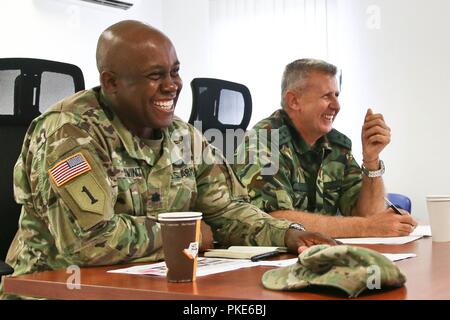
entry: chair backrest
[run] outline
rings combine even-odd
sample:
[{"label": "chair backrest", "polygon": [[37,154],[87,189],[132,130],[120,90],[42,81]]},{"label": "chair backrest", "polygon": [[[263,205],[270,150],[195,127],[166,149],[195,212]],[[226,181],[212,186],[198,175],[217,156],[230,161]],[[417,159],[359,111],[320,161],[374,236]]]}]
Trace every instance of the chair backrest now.
[{"label": "chair backrest", "polygon": [[[221,150],[226,156],[227,152],[227,147],[233,142],[233,148],[229,148],[228,153],[232,156],[234,149],[241,141],[250,121],[252,112],[252,98],[249,90],[245,85],[220,79],[206,78],[194,78],[191,82],[191,86],[193,98],[193,103],[189,123],[194,125],[201,130],[212,144]],[[201,123],[201,128],[194,123],[198,121]],[[222,133],[221,140],[217,135]]]},{"label": "chair backrest", "polygon": [[5,263],[1,261],[0,262],[0,276],[12,274],[14,271],[14,269],[12,267]]},{"label": "chair backrest", "polygon": [[15,203],[13,193],[13,169],[21,150],[25,133],[31,121],[51,105],[66,96],[84,89],[84,79],[81,69],[71,64],[45,60],[22,58],[5,58],[0,60],[0,140],[2,144],[0,163],[0,192],[1,196],[0,207],[0,261],[5,258],[8,249],[17,229],[18,220],[21,207]]},{"label": "chair backrest", "polygon": [[388,200],[393,204],[398,207],[411,213],[412,207],[411,201],[410,198],[404,195],[395,193],[388,193],[387,196]]}]

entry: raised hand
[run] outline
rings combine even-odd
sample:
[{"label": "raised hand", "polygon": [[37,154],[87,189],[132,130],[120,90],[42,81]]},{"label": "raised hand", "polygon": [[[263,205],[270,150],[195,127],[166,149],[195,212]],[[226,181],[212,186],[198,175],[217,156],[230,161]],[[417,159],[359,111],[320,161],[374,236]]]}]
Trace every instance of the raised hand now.
[{"label": "raised hand", "polygon": [[370,107],[367,111],[362,129],[361,137],[362,137],[363,160],[366,167],[372,170],[377,170],[379,161],[379,155],[384,148],[390,143],[391,137],[391,129],[385,124],[384,118],[382,114],[374,114]]}]

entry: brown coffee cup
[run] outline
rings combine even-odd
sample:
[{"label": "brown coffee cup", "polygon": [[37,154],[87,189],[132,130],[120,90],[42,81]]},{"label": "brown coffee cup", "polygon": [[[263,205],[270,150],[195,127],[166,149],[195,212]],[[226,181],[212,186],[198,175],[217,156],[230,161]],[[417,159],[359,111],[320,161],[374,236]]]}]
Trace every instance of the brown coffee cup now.
[{"label": "brown coffee cup", "polygon": [[200,226],[202,217],[202,213],[196,212],[172,212],[158,215],[158,220],[161,225],[162,238],[163,242],[163,248],[167,270],[167,280],[170,282],[190,282],[196,280],[197,259],[200,237]]}]

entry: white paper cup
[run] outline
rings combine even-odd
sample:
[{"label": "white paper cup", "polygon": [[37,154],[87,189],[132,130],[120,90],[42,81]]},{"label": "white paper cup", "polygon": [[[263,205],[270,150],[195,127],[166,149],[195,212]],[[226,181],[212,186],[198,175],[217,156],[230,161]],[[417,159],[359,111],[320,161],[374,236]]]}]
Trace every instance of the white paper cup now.
[{"label": "white paper cup", "polygon": [[435,242],[450,242],[450,195],[432,195],[426,197],[427,201],[427,206],[428,212],[432,235],[432,240]]},{"label": "white paper cup", "polygon": [[450,195],[428,195],[426,196],[427,200],[435,201],[446,200],[450,200]]}]

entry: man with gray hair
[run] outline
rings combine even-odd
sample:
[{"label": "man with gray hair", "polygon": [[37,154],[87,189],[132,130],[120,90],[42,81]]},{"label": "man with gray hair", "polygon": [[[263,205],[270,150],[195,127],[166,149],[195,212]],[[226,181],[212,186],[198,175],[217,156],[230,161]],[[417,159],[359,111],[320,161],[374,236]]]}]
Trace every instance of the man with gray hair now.
[{"label": "man with gray hair", "polygon": [[[408,235],[417,224],[405,211],[402,215],[395,214],[393,210],[385,207],[384,198],[385,192],[382,177],[384,165],[379,156],[381,152],[390,142],[390,130],[381,114],[374,114],[370,108],[367,112],[362,129],[363,165],[359,166],[353,157],[351,149],[351,140],[332,127],[334,121],[340,109],[336,66],[321,60],[309,59],[299,59],[287,65],[283,74],[282,85],[281,109],[255,125],[253,129],[256,133],[263,131],[269,132],[269,138],[263,140],[260,133],[257,139],[244,140],[237,150],[237,159],[247,160],[236,163],[234,168],[241,181],[246,185],[253,204],[277,218],[284,218],[302,223],[307,229],[325,233],[333,237],[394,236]],[[268,166],[261,161],[248,161],[257,151],[258,155],[264,154],[273,160],[278,153],[278,171],[268,174],[263,170]],[[271,141],[278,135],[278,144]]]}]

